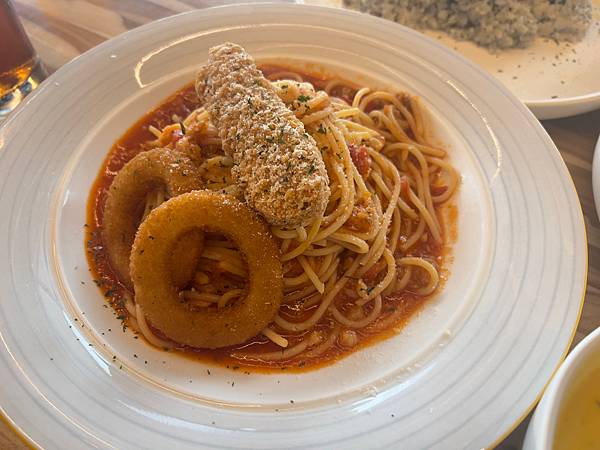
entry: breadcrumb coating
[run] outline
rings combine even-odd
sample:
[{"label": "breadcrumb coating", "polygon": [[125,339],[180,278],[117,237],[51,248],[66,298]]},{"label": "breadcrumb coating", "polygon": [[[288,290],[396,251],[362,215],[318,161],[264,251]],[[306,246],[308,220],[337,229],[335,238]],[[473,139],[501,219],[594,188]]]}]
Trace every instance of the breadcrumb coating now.
[{"label": "breadcrumb coating", "polygon": [[[174,197],[184,193],[203,188],[203,182],[194,163],[184,155],[162,148],[158,148],[140,153],[123,166],[113,181],[108,192],[103,221],[103,237],[105,241],[110,263],[120,279],[130,289],[132,285],[129,269],[130,255],[136,231],[138,229],[141,212],[148,193],[159,187],[164,186],[168,197]],[[196,252],[194,243],[198,238],[191,238],[188,243],[185,256],[179,256],[178,266],[187,267],[187,256],[194,260]],[[179,280],[191,278],[191,274],[186,274],[184,268],[181,274],[175,277]],[[182,258],[186,258],[183,265]]]},{"label": "breadcrumb coating", "polygon": [[[135,291],[135,301],[142,308],[148,321],[170,339],[178,343],[200,348],[216,348],[240,344],[255,336],[269,324],[278,310],[283,296],[283,276],[278,247],[265,222],[244,203],[232,197],[205,190],[196,190],[170,199],[153,210],[137,231],[131,252],[130,269]],[[173,263],[173,252],[181,240],[190,230],[208,230],[221,233],[236,243],[247,265],[248,271],[247,287],[241,299],[224,307],[195,308],[180,299],[178,290],[171,275]]]},{"label": "breadcrumb coating", "polygon": [[232,157],[235,165],[232,171],[233,178],[243,191],[248,205],[260,213],[270,224],[291,227],[306,225],[322,215],[326,207],[330,193],[328,176],[321,154],[313,138],[306,132],[302,123],[277,95],[270,83],[256,66],[254,60],[241,46],[231,43],[226,43],[210,49],[208,61],[197,75],[196,89],[220,135],[225,153]]}]

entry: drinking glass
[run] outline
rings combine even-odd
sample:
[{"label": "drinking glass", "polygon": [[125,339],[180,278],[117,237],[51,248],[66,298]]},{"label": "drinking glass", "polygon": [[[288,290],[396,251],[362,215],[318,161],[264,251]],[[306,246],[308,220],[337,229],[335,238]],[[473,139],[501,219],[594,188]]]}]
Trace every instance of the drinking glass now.
[{"label": "drinking glass", "polygon": [[46,77],[46,73],[39,58],[30,42],[10,0],[0,0],[0,121],[20,103],[27,94],[37,87],[40,82]]}]

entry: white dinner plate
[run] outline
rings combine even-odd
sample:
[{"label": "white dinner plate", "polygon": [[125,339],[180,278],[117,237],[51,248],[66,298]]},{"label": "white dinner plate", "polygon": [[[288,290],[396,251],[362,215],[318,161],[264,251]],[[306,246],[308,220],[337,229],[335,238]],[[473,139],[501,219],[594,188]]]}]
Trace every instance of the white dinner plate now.
[{"label": "white dinner plate", "polygon": [[[531,109],[539,120],[566,117],[591,111],[600,108],[600,0],[592,0],[592,20],[590,26],[582,40],[574,43],[557,43],[548,39],[539,38],[529,47],[522,49],[511,49],[493,53],[469,41],[459,41],[446,34],[433,31],[424,31],[425,34],[456,50],[481,66],[498,79]],[[303,0],[304,3],[342,7],[342,0]]]},{"label": "white dinner plate", "polygon": [[[577,323],[584,294],[587,252],[582,215],[575,189],[558,151],[533,115],[493,77],[435,40],[389,22],[343,10],[281,4],[232,6],[192,12],[151,23],[113,39],[89,51],[53,75],[0,127],[0,406],[11,424],[32,444],[47,448],[297,448],[301,447],[437,449],[490,447],[499,442],[532,407],[568,348]],[[260,60],[284,60],[293,65],[311,64],[362,84],[406,90],[419,95],[430,112],[427,119],[463,177],[458,197],[458,232],[449,279],[443,291],[398,335],[356,353],[330,366],[306,373],[251,374],[215,367],[152,348],[122,329],[88,273],[84,244],[85,205],[93,180],[110,146],[136,119],[193,77],[211,46],[225,41],[239,42]]]}]

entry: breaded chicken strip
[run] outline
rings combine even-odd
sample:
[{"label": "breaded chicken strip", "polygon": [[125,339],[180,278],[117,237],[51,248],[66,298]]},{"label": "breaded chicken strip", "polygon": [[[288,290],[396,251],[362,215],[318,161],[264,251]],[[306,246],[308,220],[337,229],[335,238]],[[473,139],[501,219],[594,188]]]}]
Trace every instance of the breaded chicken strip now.
[{"label": "breaded chicken strip", "polygon": [[239,45],[227,43],[212,48],[209,52],[209,59],[198,75],[196,83],[196,90],[200,99],[204,104],[222,139],[224,152],[233,158],[235,164],[232,172],[234,179],[244,192],[247,203],[262,215],[270,224],[291,227],[306,225],[323,214],[330,195],[327,172],[319,150],[314,140],[304,129],[303,125],[285,105],[275,92],[270,83],[256,66],[252,57]]}]

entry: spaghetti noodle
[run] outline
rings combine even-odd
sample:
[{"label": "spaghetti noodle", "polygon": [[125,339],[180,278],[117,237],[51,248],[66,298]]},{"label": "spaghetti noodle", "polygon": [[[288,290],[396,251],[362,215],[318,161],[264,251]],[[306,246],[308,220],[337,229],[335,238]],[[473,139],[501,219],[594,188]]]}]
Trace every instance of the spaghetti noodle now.
[{"label": "spaghetti noodle", "polygon": [[[459,174],[447,160],[445,150],[431,143],[429,130],[418,97],[364,87],[359,89],[340,79],[320,80],[302,73],[275,67],[264,67],[265,72],[279,96],[301,121],[320,149],[330,181],[330,196],[324,214],[306,226],[291,228],[272,226],[271,232],[279,244],[284,271],[284,294],[283,303],[271,324],[256,338],[241,346],[224,350],[227,357],[246,365],[273,366],[308,365],[326,356],[333,358],[356,347],[362,337],[381,333],[400,322],[404,293],[425,299],[439,289],[443,264],[441,251],[447,243],[440,207],[451,199],[460,182]],[[222,153],[218,134],[203,106],[199,105],[184,117],[173,115],[172,122],[161,127],[148,127],[156,139],[145,142],[144,148],[166,147],[184,153],[199,164],[198,170],[207,189],[244,198],[231,177],[232,159]],[[208,233],[198,270],[191,284],[180,293],[180,299],[198,308],[221,308],[233,303],[245,293],[247,266],[234,243],[217,234]],[[129,293],[125,304],[133,325],[152,344],[167,348],[178,348],[177,344],[166,339],[145,320],[143,312]],[[154,191],[147,196],[144,216],[166,199],[165,191]]]}]

